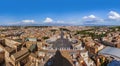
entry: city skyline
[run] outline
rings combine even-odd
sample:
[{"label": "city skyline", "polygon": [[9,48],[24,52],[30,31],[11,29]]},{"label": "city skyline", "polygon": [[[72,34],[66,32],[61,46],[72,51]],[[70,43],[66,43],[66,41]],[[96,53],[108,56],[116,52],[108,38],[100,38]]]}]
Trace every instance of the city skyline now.
[{"label": "city skyline", "polygon": [[54,25],[58,24],[62,25],[60,24],[78,25],[120,25],[120,8],[119,10],[120,3],[119,5],[120,1],[118,0],[115,1],[111,0],[105,0],[107,1],[101,0],[97,0],[99,1],[93,0],[90,1],[88,0],[81,1],[77,0],[51,0],[53,1],[47,0],[22,0],[18,1],[12,0],[11,1],[7,0],[1,1],[0,2],[0,9],[1,7],[0,14],[0,25],[11,25],[26,24],[46,24],[46,25],[50,24],[54,24]]}]

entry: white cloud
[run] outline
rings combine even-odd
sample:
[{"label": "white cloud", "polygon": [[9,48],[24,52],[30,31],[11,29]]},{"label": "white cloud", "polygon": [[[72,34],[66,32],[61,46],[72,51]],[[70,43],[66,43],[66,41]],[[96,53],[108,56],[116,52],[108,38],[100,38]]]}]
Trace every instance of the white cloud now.
[{"label": "white cloud", "polygon": [[103,19],[99,18],[94,15],[88,15],[90,16],[85,16],[82,18],[83,22],[90,23],[101,22],[105,21]]},{"label": "white cloud", "polygon": [[48,17],[44,20],[44,22],[49,23],[53,22],[53,19]]},{"label": "white cloud", "polygon": [[120,20],[120,14],[114,11],[110,11],[108,15],[108,18],[114,20]]},{"label": "white cloud", "polygon": [[34,23],[36,21],[34,20],[22,20],[23,23]]},{"label": "white cloud", "polygon": [[84,16],[83,19],[95,19],[97,17],[93,15],[88,15],[90,16]]}]

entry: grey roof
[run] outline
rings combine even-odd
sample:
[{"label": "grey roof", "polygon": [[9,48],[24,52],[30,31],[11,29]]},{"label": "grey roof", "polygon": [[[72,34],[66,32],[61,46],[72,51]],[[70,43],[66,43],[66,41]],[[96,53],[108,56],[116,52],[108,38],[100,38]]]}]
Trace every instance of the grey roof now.
[{"label": "grey roof", "polygon": [[26,38],[26,40],[31,41],[37,41],[37,38]]},{"label": "grey roof", "polygon": [[37,44],[32,44],[29,49],[31,52],[35,51],[37,48]]},{"label": "grey roof", "polygon": [[105,47],[105,48],[101,50],[98,54],[101,55],[99,54],[106,55],[111,55],[112,57],[116,57],[120,59],[120,49],[119,48],[109,47]]}]

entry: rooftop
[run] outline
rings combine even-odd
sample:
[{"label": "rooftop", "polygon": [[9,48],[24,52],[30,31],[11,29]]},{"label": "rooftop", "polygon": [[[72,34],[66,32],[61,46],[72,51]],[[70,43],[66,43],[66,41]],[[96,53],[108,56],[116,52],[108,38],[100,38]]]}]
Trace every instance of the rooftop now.
[{"label": "rooftop", "polygon": [[101,50],[98,54],[106,55],[110,55],[114,57],[116,57],[120,59],[120,49],[119,48],[109,47],[105,47],[105,48]]},{"label": "rooftop", "polygon": [[37,41],[37,38],[26,38],[26,40],[31,41]]},{"label": "rooftop", "polygon": [[28,51],[27,49],[22,49],[24,50],[20,50],[20,51],[13,54],[12,57],[13,55],[15,60],[19,58],[25,54],[29,52]]}]

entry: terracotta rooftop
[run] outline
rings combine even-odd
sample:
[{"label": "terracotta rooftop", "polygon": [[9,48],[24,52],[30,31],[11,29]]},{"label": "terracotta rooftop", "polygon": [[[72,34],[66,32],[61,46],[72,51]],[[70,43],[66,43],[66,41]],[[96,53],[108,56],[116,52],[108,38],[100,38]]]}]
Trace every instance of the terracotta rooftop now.
[{"label": "terracotta rooftop", "polygon": [[24,49],[19,51],[12,55],[10,56],[14,57],[15,60],[19,58],[25,54],[30,52],[27,51],[29,50],[25,48]]}]

